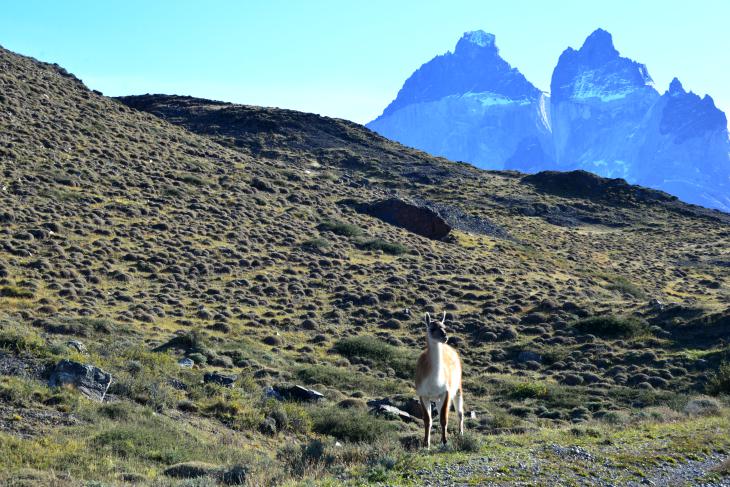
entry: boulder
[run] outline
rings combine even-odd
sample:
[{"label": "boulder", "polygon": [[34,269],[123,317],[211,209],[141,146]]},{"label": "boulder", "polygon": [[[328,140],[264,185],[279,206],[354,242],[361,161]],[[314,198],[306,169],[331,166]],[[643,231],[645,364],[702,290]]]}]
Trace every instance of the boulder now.
[{"label": "boulder", "polygon": [[246,483],[248,472],[248,470],[245,466],[237,465],[232,467],[222,474],[221,480],[224,485],[243,485]]},{"label": "boulder", "polygon": [[417,418],[402,410],[397,408],[397,407],[385,404],[381,404],[371,409],[371,413],[377,416],[386,416],[384,417],[399,419],[405,422],[416,422]]},{"label": "boulder", "polygon": [[373,216],[390,224],[407,230],[430,239],[439,240],[447,236],[451,230],[451,226],[438,214],[429,208],[423,206],[419,206],[397,198],[391,198],[371,203],[361,204],[357,208],[360,212]]},{"label": "boulder", "polygon": [[325,399],[325,396],[319,392],[299,385],[295,385],[279,390],[279,393],[286,399],[305,402],[316,402]]},{"label": "boulder", "polygon": [[60,387],[66,385],[72,385],[77,388],[80,392],[91,399],[102,402],[111,383],[112,379],[111,375],[92,365],[84,364],[64,359],[57,363],[52,371],[49,378],[49,387]]}]

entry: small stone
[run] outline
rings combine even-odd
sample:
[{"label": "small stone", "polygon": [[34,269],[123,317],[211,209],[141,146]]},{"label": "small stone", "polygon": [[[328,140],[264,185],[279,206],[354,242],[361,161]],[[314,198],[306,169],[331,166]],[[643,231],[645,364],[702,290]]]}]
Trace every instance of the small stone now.
[{"label": "small stone", "polygon": [[186,368],[191,368],[194,366],[195,362],[191,359],[187,357],[184,357],[178,361],[178,365],[181,367]]},{"label": "small stone", "polygon": [[81,341],[75,340],[71,340],[67,342],[67,346],[68,346],[73,349],[80,353],[85,354],[87,353],[87,350],[85,346]]}]

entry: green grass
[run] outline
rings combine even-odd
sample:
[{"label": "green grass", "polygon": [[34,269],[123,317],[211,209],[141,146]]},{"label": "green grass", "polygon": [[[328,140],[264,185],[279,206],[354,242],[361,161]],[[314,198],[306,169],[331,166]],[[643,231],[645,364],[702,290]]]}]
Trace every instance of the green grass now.
[{"label": "green grass", "polygon": [[313,430],[321,434],[329,435],[341,440],[355,442],[373,442],[381,439],[396,429],[395,423],[378,418],[364,411],[350,409],[345,410],[334,407],[329,407],[315,411],[313,415]]},{"label": "green grass", "polygon": [[632,296],[638,299],[646,299],[648,294],[640,287],[632,282],[628,278],[621,276],[610,276],[606,278],[611,281],[606,287],[607,289],[621,292]]},{"label": "green grass", "polygon": [[626,317],[609,315],[591,317],[579,320],[573,323],[573,328],[582,333],[595,335],[606,338],[625,338],[635,336],[647,331],[647,326],[644,321],[633,317]]},{"label": "green grass", "polygon": [[24,468],[70,473],[75,479],[114,479],[116,474],[121,471],[145,472],[153,475],[171,464],[188,461],[204,461],[225,465],[250,461],[251,454],[243,452],[238,445],[220,441],[215,435],[194,433],[188,424],[154,413],[151,409],[132,405],[127,403],[125,407],[130,409],[123,415],[118,415],[119,420],[113,420],[100,413],[106,406],[87,405],[79,412],[88,422],[82,426],[57,428],[53,436],[22,438],[0,432],[0,471],[5,473]]},{"label": "green grass", "polygon": [[546,384],[541,382],[518,382],[518,383],[509,384],[507,393],[510,398],[515,399],[538,398],[542,398],[547,397],[549,392]]},{"label": "green grass", "polygon": [[46,349],[46,341],[33,330],[15,323],[6,322],[0,324],[0,349],[4,349],[16,352],[25,352],[38,353]]},{"label": "green grass", "polygon": [[319,231],[326,231],[334,233],[338,235],[349,237],[356,237],[362,235],[363,233],[362,229],[355,225],[335,220],[328,220],[321,223],[318,227]]},{"label": "green grass", "polygon": [[0,297],[12,298],[23,299],[31,299],[34,297],[34,293],[29,290],[15,286],[2,286],[0,289]]},{"label": "green grass", "polygon": [[301,380],[308,384],[321,384],[341,390],[362,391],[373,393],[385,394],[402,392],[406,388],[398,382],[392,379],[379,379],[370,375],[343,368],[327,365],[312,365],[303,367],[297,371],[297,377]]},{"label": "green grass", "polygon": [[725,394],[726,395],[730,395],[730,363],[722,363],[715,372],[713,372],[708,375],[708,379],[706,387],[708,393],[715,395]]},{"label": "green grass", "polygon": [[417,357],[411,350],[391,345],[373,336],[364,335],[344,339],[337,342],[334,347],[334,351],[347,358],[365,358],[372,361],[382,370],[387,368],[391,368],[395,371],[397,376],[408,380],[414,376]]},{"label": "green grass", "polygon": [[331,242],[326,239],[322,238],[313,238],[302,242],[301,246],[305,249],[323,251],[321,250],[325,250],[331,246]]},{"label": "green grass", "polygon": [[361,249],[373,251],[379,250],[390,255],[399,255],[407,253],[410,250],[405,246],[398,243],[393,243],[380,239],[372,239],[370,240],[365,240],[358,243],[358,245]]}]

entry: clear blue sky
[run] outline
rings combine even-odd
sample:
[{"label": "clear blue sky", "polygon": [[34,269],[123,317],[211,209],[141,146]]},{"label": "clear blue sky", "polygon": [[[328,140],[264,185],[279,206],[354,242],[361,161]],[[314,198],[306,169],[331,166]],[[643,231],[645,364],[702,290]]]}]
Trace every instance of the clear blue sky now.
[{"label": "clear blue sky", "polygon": [[364,123],[376,117],[395,96],[402,83],[416,68],[436,55],[452,49],[464,31],[482,29],[495,34],[502,56],[539,88],[548,91],[550,76],[560,54],[567,46],[579,47],[590,32],[601,26],[613,34],[617,49],[624,55],[646,64],[660,92],[666,89],[672,77],[677,76],[687,89],[702,95],[709,93],[723,110],[730,113],[730,0],[617,0],[609,1],[567,0],[510,0],[452,1],[368,0],[154,1],[72,1],[1,0],[0,7],[0,45],[17,52],[62,65],[82,79],[90,87],[110,95],[137,94],[151,92],[185,94],[249,104],[286,107],[345,118]]}]

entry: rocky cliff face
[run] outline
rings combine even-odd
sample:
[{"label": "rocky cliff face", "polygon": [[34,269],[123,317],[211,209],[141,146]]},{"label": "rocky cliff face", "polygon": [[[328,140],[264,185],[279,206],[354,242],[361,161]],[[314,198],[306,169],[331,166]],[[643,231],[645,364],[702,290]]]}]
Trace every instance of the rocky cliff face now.
[{"label": "rocky cliff face", "polygon": [[467,33],[458,43],[455,51],[435,58],[414,73],[382,116],[367,126],[390,138],[425,151],[474,164],[479,167],[513,169],[528,172],[580,169],[670,192],[688,202],[730,211],[730,149],[726,118],[708,95],[703,98],[685,91],[677,79],[663,96],[655,88],[646,66],[620,55],[614,46],[611,34],[599,28],[589,36],[580,49],[567,48],[561,55],[552,76],[550,99],[500,57],[492,35],[481,32]]},{"label": "rocky cliff face", "polygon": [[623,57],[614,48],[610,34],[599,29],[588,37],[582,47],[577,51],[570,48],[563,52],[553,73],[551,84],[551,118],[556,155],[553,168],[562,170],[585,169],[607,177],[618,177],[633,180],[636,160],[644,138],[644,118],[659,97],[645,66]]},{"label": "rocky cliff face", "polygon": [[513,159],[519,154],[519,159],[541,164],[551,159],[549,119],[547,98],[518,71],[501,58],[493,35],[480,31],[466,33],[459,41],[454,51],[436,57],[421,67],[407,80],[395,99],[377,120],[370,123],[368,127],[392,139],[451,159],[468,161],[484,168],[503,168],[506,161]]},{"label": "rocky cliff face", "polygon": [[[584,169],[603,176],[624,178],[630,182],[667,191],[687,201],[710,207],[730,210],[728,142],[727,123],[724,113],[717,109],[709,96],[702,98],[692,93],[687,93],[676,77],[666,94],[659,96],[645,66],[620,56],[613,45],[611,35],[600,29],[589,36],[580,50],[567,49],[561,56],[553,74],[551,85],[551,123],[556,156],[553,167],[559,169]],[[545,168],[514,165],[513,167],[533,171]]]},{"label": "rocky cliff face", "polygon": [[649,112],[644,128],[646,135],[644,143],[638,152],[634,181],[643,185],[660,188],[690,202],[713,208],[719,208],[730,212],[730,145],[725,114],[716,108],[711,97],[707,96],[701,98],[695,94],[684,90],[680,82],[675,78],[670,85],[669,90],[663,94]]}]

